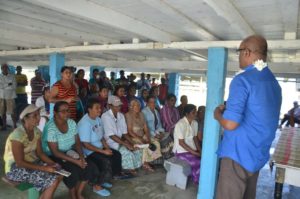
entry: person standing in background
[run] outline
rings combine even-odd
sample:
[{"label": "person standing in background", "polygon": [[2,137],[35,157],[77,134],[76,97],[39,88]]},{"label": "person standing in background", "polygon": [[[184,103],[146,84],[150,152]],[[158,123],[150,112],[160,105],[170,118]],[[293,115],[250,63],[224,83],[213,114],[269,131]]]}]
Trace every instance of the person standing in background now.
[{"label": "person standing in background", "polygon": [[46,84],[45,80],[42,78],[41,73],[38,69],[36,70],[35,71],[35,77],[32,78],[30,82],[31,90],[31,104],[35,104],[37,98],[42,95],[42,91],[44,87]]},{"label": "person standing in background", "polygon": [[9,69],[7,64],[2,64],[1,68],[2,72],[2,74],[0,74],[0,112],[2,119],[2,129],[0,130],[6,130],[7,126],[6,119],[6,114],[11,115],[11,116],[13,123],[13,127],[16,128],[16,116],[14,112],[15,110],[16,87],[16,85],[15,74],[9,74]]},{"label": "person standing in background", "polygon": [[24,74],[22,74],[22,65],[21,67],[20,65],[16,67],[17,74],[15,76],[17,85],[16,90],[17,97],[16,100],[17,105],[20,104],[28,104],[27,98],[26,87],[28,84],[27,76]]}]

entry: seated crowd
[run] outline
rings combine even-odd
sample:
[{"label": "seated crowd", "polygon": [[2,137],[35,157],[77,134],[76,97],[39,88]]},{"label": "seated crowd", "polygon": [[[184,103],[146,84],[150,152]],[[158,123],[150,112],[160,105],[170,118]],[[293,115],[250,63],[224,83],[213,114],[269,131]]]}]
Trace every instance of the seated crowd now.
[{"label": "seated crowd", "polygon": [[[188,104],[187,96],[182,96],[180,106],[176,107],[176,95],[167,93],[167,78],[162,78],[162,84],[158,85],[143,73],[140,80],[135,82],[135,77],[132,73],[127,79],[124,75],[124,71],[120,71],[120,78],[116,80],[113,72],[110,79],[106,77],[106,72],[95,69],[89,82],[84,79],[84,70],[79,70],[76,75],[73,67],[64,66],[61,70],[61,79],[50,88],[46,83],[41,91],[42,95],[36,98],[35,103],[27,106],[20,115],[21,124],[10,134],[6,142],[4,157],[6,178],[12,181],[30,183],[41,192],[40,198],[52,198],[59,183],[63,181],[69,191],[70,199],[83,199],[82,191],[87,184],[92,187],[94,192],[101,196],[109,196],[113,179],[124,179],[137,175],[137,169],[142,168],[150,172],[155,172],[155,165],[162,165],[163,161],[174,156],[187,162],[192,168],[191,177],[194,183],[199,183],[201,150],[201,145],[203,134],[203,124],[205,107],[199,107],[198,111],[195,105]],[[64,177],[54,172],[60,169],[70,172],[69,177]],[[49,117],[50,103],[54,104],[53,117]]]}]

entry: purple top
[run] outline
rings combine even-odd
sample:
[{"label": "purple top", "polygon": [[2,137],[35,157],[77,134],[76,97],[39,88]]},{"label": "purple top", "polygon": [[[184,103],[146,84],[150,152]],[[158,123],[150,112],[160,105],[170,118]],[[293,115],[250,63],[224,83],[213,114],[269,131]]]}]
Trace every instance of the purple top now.
[{"label": "purple top", "polygon": [[180,117],[179,113],[176,107],[170,107],[166,104],[167,105],[164,105],[160,112],[162,122],[163,126],[167,132],[173,133],[173,131],[177,122],[179,121]]}]

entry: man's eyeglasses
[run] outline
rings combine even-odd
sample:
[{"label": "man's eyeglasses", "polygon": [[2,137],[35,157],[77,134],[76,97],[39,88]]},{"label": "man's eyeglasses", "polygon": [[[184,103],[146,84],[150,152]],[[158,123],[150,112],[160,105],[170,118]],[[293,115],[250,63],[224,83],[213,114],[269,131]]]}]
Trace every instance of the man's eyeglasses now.
[{"label": "man's eyeglasses", "polygon": [[240,49],[236,49],[236,54],[239,55],[241,51],[247,50],[247,48],[238,48]]}]

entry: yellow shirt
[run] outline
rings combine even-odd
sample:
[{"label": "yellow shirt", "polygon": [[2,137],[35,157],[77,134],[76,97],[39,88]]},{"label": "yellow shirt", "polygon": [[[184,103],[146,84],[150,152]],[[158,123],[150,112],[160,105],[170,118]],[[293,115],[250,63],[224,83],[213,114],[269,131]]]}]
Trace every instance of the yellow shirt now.
[{"label": "yellow shirt", "polygon": [[26,94],[26,93],[25,87],[27,86],[18,86],[18,83],[25,84],[23,83],[27,83],[27,76],[23,74],[18,75],[17,73],[15,76],[15,77],[17,85],[16,90],[16,94]]},{"label": "yellow shirt", "polygon": [[34,162],[38,160],[38,158],[36,154],[37,143],[40,137],[41,137],[41,133],[39,129],[35,126],[34,133],[34,137],[32,141],[29,141],[27,134],[23,126],[21,126],[17,128],[8,136],[5,147],[4,157],[5,165],[5,173],[9,172],[11,168],[11,165],[16,162],[15,161],[12,151],[12,142],[10,141],[17,141],[23,144],[24,146],[24,160],[30,162]]}]

